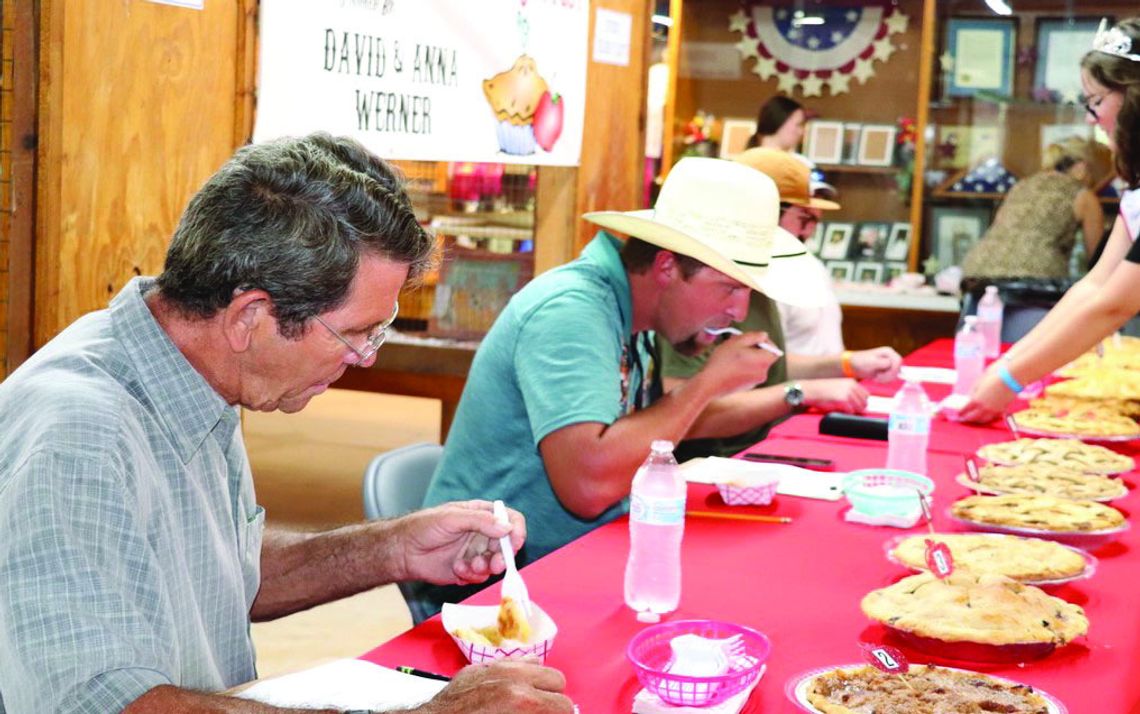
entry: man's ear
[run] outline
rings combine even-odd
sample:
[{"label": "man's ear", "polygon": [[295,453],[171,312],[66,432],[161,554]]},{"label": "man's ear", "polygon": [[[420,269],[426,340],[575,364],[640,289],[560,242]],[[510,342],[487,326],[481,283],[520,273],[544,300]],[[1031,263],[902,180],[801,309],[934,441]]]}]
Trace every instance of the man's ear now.
[{"label": "man's ear", "polygon": [[254,332],[267,320],[274,320],[272,313],[272,299],[266,291],[258,289],[253,289],[238,292],[227,307],[223,309],[221,317],[221,327],[227,343],[234,352],[243,352],[249,348]]},{"label": "man's ear", "polygon": [[666,285],[681,273],[675,254],[667,250],[660,250],[655,254],[652,266],[652,272],[655,283],[662,286]]}]

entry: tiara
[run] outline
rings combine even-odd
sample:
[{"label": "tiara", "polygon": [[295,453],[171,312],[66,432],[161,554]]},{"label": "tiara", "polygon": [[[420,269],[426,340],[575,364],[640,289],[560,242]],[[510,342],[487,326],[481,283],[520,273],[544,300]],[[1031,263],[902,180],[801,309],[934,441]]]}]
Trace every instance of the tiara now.
[{"label": "tiara", "polygon": [[1132,54],[1132,39],[1117,26],[1106,30],[1107,20],[1102,19],[1093,41],[1093,50],[1124,58],[1133,61],[1140,62],[1140,54]]}]

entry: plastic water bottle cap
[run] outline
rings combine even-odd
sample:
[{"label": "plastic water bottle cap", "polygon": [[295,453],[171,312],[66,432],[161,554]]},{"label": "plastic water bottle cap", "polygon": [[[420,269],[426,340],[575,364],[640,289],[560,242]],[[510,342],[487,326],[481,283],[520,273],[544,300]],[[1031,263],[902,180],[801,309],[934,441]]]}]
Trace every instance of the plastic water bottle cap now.
[{"label": "plastic water bottle cap", "polygon": [[994,285],[988,285],[985,289],[985,293],[989,295],[997,294],[998,290],[998,287]]},{"label": "plastic water bottle cap", "polygon": [[641,611],[637,613],[636,619],[640,622],[647,623],[656,623],[660,622],[661,618],[660,614],[649,611]]},{"label": "plastic water bottle cap", "polygon": [[973,315],[965,316],[964,320],[965,324],[972,326],[976,325],[977,317]]},{"label": "plastic water bottle cap", "polygon": [[672,441],[668,440],[654,440],[651,444],[651,451],[658,453],[671,453],[674,449],[674,445]]}]

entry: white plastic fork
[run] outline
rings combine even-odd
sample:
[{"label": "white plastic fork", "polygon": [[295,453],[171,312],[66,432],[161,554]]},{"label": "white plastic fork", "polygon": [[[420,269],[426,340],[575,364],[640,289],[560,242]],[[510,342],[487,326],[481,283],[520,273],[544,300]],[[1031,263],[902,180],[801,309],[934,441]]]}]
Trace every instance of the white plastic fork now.
[{"label": "white plastic fork", "polygon": [[[500,548],[502,552],[506,569],[501,585],[501,596],[511,598],[518,603],[528,618],[532,616],[532,610],[528,590],[517,569],[509,534],[500,538]],[[497,521],[504,525],[509,525],[509,519],[505,505],[502,500],[494,500],[493,505],[493,512]]]},{"label": "white plastic fork", "polygon": [[[728,335],[737,336],[743,334],[739,329],[729,326],[718,328],[704,328],[704,332],[710,335],[716,336],[723,335]],[[776,345],[769,343],[759,343],[754,346],[769,352],[777,357],[781,357],[784,353]]]}]

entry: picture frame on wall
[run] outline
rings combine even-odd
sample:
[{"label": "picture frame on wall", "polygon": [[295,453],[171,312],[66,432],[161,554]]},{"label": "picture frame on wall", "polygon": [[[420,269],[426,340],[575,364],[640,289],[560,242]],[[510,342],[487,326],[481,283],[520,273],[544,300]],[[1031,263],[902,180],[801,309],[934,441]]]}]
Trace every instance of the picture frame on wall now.
[{"label": "picture frame on wall", "polygon": [[857,122],[845,122],[843,126],[843,148],[842,152],[841,163],[845,165],[854,165],[858,164],[858,154],[860,142],[860,135],[863,125]]},{"label": "picture frame on wall", "polygon": [[932,253],[937,258],[942,268],[961,264],[966,254],[980,239],[990,225],[991,209],[984,207],[946,206],[933,206],[930,212],[930,230]]},{"label": "picture frame on wall", "polygon": [[883,264],[879,262],[859,262],[855,267],[855,274],[854,281],[860,283],[877,283],[881,282],[884,268]]},{"label": "picture frame on wall", "polygon": [[731,159],[746,150],[749,139],[756,133],[756,120],[744,118],[726,118],[723,120],[719,153],[719,158],[726,159]]},{"label": "picture frame on wall", "polygon": [[896,278],[907,272],[908,268],[907,264],[904,262],[887,262],[884,266],[884,275],[883,282],[888,284]]},{"label": "picture frame on wall", "polygon": [[842,161],[844,131],[842,122],[812,120],[808,125],[805,133],[806,139],[804,153],[807,158],[818,164],[838,164]]},{"label": "picture frame on wall", "polygon": [[841,260],[848,257],[854,231],[854,223],[829,223],[824,233],[819,255],[823,260]]},{"label": "picture frame on wall", "polygon": [[[1101,18],[1042,18],[1038,20],[1036,30],[1036,57],[1033,89],[1034,97],[1040,99],[1048,97],[1069,103],[1077,103],[1083,92],[1079,72],[1074,72],[1072,68],[1080,66],[1080,60],[1091,46]],[[1109,25],[1113,24],[1113,18],[1108,18]]]},{"label": "picture frame on wall", "polygon": [[860,128],[857,161],[858,165],[871,166],[889,166],[893,164],[896,133],[897,129],[894,125],[882,124],[864,124]]},{"label": "picture frame on wall", "polygon": [[865,222],[859,224],[855,239],[857,255],[863,258],[881,257],[884,253],[890,231],[890,224],[883,222]]},{"label": "picture frame on wall", "polygon": [[945,90],[947,95],[953,97],[971,97],[983,92],[1009,97],[1012,93],[1014,58],[1016,47],[1016,25],[1013,19],[951,17],[947,24],[946,50],[949,61],[943,68],[946,77]]},{"label": "picture frame on wall", "polygon": [[850,261],[831,261],[826,264],[828,272],[833,281],[839,282],[851,280],[854,272],[854,263]]},{"label": "picture frame on wall", "polygon": [[891,225],[884,252],[884,256],[887,261],[904,261],[909,257],[912,229],[911,224],[906,222],[896,222]]}]

